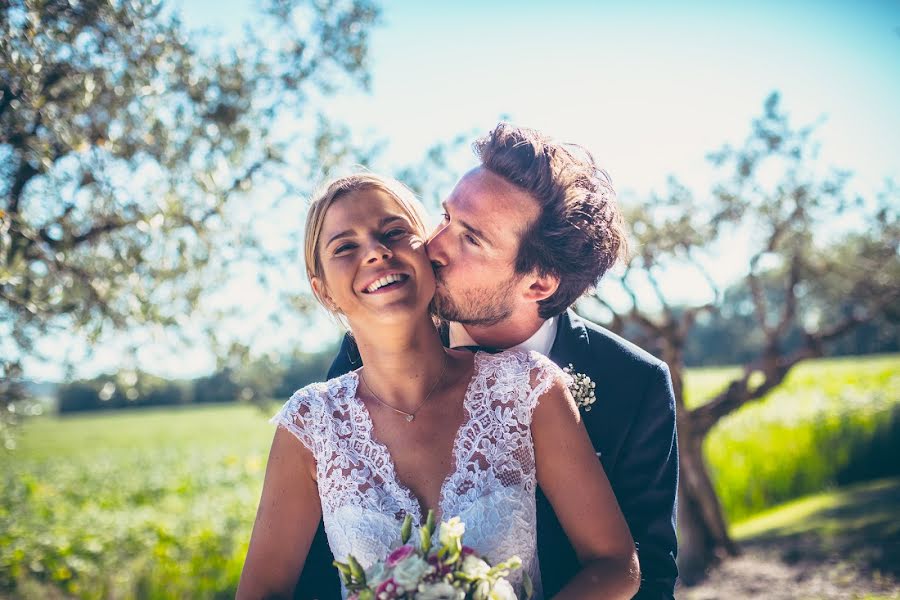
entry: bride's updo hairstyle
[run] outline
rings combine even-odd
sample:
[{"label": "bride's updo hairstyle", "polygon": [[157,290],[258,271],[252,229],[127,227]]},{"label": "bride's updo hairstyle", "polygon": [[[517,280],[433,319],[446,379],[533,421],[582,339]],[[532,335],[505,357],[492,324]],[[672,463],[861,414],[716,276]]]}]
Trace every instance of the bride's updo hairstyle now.
[{"label": "bride's updo hairstyle", "polygon": [[[400,182],[392,178],[366,172],[362,172],[341,177],[331,181],[314,195],[309,207],[305,231],[305,254],[306,272],[311,286],[313,277],[325,282],[319,250],[319,243],[326,213],[334,202],[351,193],[368,190],[380,190],[394,199],[401,210],[409,220],[415,231],[424,241],[427,237],[424,208],[410,189]],[[331,314],[335,315],[336,308],[312,290],[317,299]]]}]

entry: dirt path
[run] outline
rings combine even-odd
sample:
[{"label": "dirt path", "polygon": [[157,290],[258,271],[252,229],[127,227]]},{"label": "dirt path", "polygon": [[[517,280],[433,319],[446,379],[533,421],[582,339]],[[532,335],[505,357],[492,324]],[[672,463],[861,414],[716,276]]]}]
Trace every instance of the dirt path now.
[{"label": "dirt path", "polygon": [[675,596],[680,600],[726,600],[752,598],[764,598],[768,600],[828,600],[883,599],[900,600],[900,582],[891,576],[878,573],[866,574],[853,564],[834,560],[822,563],[785,563],[774,553],[757,550],[749,550],[740,556],[723,563],[712,572],[708,580],[701,585],[690,588],[678,588]]},{"label": "dirt path", "polygon": [[783,507],[746,525],[739,543],[742,549],[742,555],[726,561],[713,570],[706,581],[695,587],[678,589],[676,596],[679,600],[699,600],[761,598],[769,600],[885,600],[900,600],[900,479],[894,478],[861,484],[827,493]]}]

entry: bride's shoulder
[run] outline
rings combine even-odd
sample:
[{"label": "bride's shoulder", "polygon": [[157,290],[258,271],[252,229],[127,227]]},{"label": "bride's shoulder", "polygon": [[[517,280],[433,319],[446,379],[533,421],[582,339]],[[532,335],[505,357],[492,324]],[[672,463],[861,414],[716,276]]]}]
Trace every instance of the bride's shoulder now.
[{"label": "bride's shoulder", "polygon": [[271,419],[270,423],[282,426],[295,435],[308,449],[313,449],[330,435],[333,417],[347,402],[348,396],[355,393],[355,374],[351,372],[324,382],[313,382],[294,392]]},{"label": "bride's shoulder", "polygon": [[335,408],[346,403],[349,396],[355,393],[356,385],[356,376],[354,372],[350,372],[343,375],[324,381],[311,383],[295,391],[285,403],[281,412],[289,414],[316,412]]}]

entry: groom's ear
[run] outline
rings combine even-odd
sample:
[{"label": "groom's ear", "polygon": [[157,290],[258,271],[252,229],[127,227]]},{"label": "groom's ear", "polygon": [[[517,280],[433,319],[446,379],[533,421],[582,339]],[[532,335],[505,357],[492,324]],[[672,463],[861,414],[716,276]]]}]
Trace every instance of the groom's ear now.
[{"label": "groom's ear", "polygon": [[524,293],[524,298],[529,301],[537,302],[548,298],[554,294],[559,286],[559,277],[552,275],[543,275],[533,274],[525,279],[528,286]]}]

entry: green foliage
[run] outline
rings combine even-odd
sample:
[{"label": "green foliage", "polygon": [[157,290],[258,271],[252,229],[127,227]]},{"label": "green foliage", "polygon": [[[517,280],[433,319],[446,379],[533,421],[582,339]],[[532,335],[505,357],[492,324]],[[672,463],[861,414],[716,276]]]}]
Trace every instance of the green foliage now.
[{"label": "green foliage", "polygon": [[259,411],[243,406],[175,411],[165,410],[52,420],[32,420],[24,427],[20,461],[3,456],[0,501],[0,595],[17,591],[26,597],[48,597],[54,588],[84,598],[176,598],[232,598],[237,585],[260,492],[266,452],[273,431]]},{"label": "green foliage", "polygon": [[144,408],[150,406],[195,404],[241,401],[265,406],[269,397],[287,397],[294,391],[312,382],[324,380],[334,355],[334,350],[329,348],[314,354],[297,352],[289,356],[266,355],[251,359],[247,346],[235,344],[221,368],[213,374],[190,381],[171,381],[138,371],[126,370],[110,375],[102,375],[89,380],[81,380],[62,385],[58,389],[58,413],[69,413],[96,410]]},{"label": "green foliage", "polygon": [[[782,385],[759,402],[753,403],[722,419],[707,437],[704,447],[708,466],[725,514],[731,520],[737,520],[790,499],[863,478],[900,474],[900,465],[885,456],[872,456],[868,449],[881,444],[885,451],[900,449],[900,431],[897,427],[897,414],[900,409],[900,356],[890,355],[886,357],[819,360],[804,363],[795,368]],[[695,406],[698,399],[705,398],[734,376],[734,369],[700,369],[687,371],[687,406]]]},{"label": "green foliage", "polygon": [[[278,262],[247,223],[247,194],[263,182],[279,181],[285,194],[297,197],[297,181],[311,180],[339,158],[356,152],[343,133],[324,116],[322,99],[350,82],[367,86],[368,33],[378,12],[367,0],[272,0],[262,7],[245,39],[232,47],[185,28],[171,10],[158,0],[115,0],[83,2],[12,0],[0,5],[0,372],[15,371],[19,357],[35,353],[35,340],[61,329],[95,343],[106,330],[145,326],[177,334],[188,325],[202,298],[226,282],[229,266],[243,257],[258,265]],[[0,428],[14,391],[0,388]],[[303,156],[287,163],[283,156]],[[257,214],[268,206],[253,205]]]},{"label": "green foliage", "polygon": [[[0,593],[40,599],[60,591],[82,598],[106,598],[113,590],[120,598],[233,598],[244,559],[261,488],[267,451],[273,432],[264,415],[248,405],[209,406],[110,412],[85,416],[34,418],[25,422],[16,456],[0,455]],[[736,519],[788,499],[832,486],[860,448],[856,442],[877,440],[900,401],[900,355],[871,358],[811,361],[798,367],[780,390],[724,419],[708,438],[706,451],[715,482],[730,517]],[[688,398],[705,398],[733,374],[731,369],[688,370]]]}]

